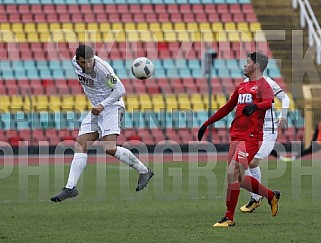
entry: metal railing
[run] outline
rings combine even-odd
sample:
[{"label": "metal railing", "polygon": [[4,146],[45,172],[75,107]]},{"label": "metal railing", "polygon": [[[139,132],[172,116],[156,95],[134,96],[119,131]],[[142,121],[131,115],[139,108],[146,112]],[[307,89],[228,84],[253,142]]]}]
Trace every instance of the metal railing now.
[{"label": "metal railing", "polygon": [[321,63],[321,33],[320,26],[316,18],[314,13],[308,0],[292,0],[292,5],[293,9],[297,9],[299,5],[300,11],[300,26],[303,28],[308,27],[308,37],[309,45],[311,46],[315,46],[316,50],[316,61],[319,66]]}]

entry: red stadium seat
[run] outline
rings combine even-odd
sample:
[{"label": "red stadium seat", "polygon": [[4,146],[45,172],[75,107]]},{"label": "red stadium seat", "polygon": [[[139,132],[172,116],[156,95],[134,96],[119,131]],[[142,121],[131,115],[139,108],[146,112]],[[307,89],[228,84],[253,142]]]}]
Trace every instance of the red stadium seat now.
[{"label": "red stadium seat", "polygon": [[[100,4],[93,4],[92,7],[92,13],[99,14],[105,13],[105,8],[104,6],[106,5]],[[108,5],[108,8],[112,8],[110,7],[115,5]],[[109,9],[108,11],[110,11]]]},{"label": "red stadium seat", "polygon": [[80,12],[84,14],[89,14],[93,15],[93,13],[92,6],[94,5],[87,4],[78,5],[80,6]]},{"label": "red stadium seat", "polygon": [[[70,23],[71,21],[70,15],[67,13],[63,13],[61,14],[60,12],[59,17],[59,22],[64,23]],[[51,22],[53,22],[52,19]]]},{"label": "red stadium seat", "polygon": [[218,14],[216,9],[215,4],[211,4],[209,5],[205,5],[204,10],[207,14]]},{"label": "red stadium seat", "polygon": [[141,8],[139,4],[133,4],[129,5],[129,12],[135,14],[141,14],[142,12]]},{"label": "red stadium seat", "polygon": [[15,13],[19,13],[18,8],[19,5],[15,4],[7,4],[6,7],[6,12],[10,14]]},{"label": "red stadium seat", "polygon": [[192,12],[191,5],[189,4],[180,4],[179,7],[179,12],[183,14],[187,13],[191,13]]},{"label": "red stadium seat", "polygon": [[80,8],[81,5],[79,4],[71,4],[67,5],[67,7],[68,13],[73,14],[77,14],[81,13]]},{"label": "red stadium seat", "polygon": [[147,14],[155,13],[154,6],[156,7],[158,12],[158,6],[157,4],[156,6],[152,4],[143,4],[145,5],[140,5],[142,9],[140,10],[144,13]]},{"label": "red stadium seat", "polygon": [[21,19],[20,14],[16,13],[11,13],[9,16],[8,20],[12,23],[19,23],[23,22]]},{"label": "red stadium seat", "polygon": [[6,8],[6,6],[2,4],[0,6],[0,13],[1,15],[7,13]]},{"label": "red stadium seat", "polygon": [[242,12],[241,8],[241,4],[229,4],[229,12],[233,14],[237,14]]},{"label": "red stadium seat", "polygon": [[[192,7],[192,12],[198,14],[203,14],[205,13],[204,9],[204,5],[202,4],[193,4]],[[215,7],[214,9],[213,7],[213,12],[210,13],[214,14]],[[208,5],[205,5],[205,7],[206,9]]]},{"label": "red stadium seat", "polygon": [[30,5],[26,4],[22,4],[18,5],[18,12],[20,13],[24,13],[22,14],[26,13],[30,13]]},{"label": "red stadium seat", "polygon": [[167,12],[171,14],[175,14],[180,13],[178,6],[179,5],[167,5]]},{"label": "red stadium seat", "polygon": [[[55,5],[47,4],[49,5],[45,5],[47,6],[43,8],[42,12],[37,11],[37,13],[42,13],[51,14],[58,13],[62,12],[60,13],[64,12],[63,10],[59,11],[58,12],[55,8]],[[38,6],[36,5],[30,5],[33,6]]]},{"label": "red stadium seat", "polygon": [[[31,6],[31,10],[29,11],[33,14],[42,13],[44,12],[44,10],[41,4],[37,5],[32,4]],[[50,5],[48,4],[45,9],[50,8]]]},{"label": "red stadium seat", "polygon": [[[158,4],[157,7],[157,13],[161,14],[164,13],[168,13],[166,5],[162,4]],[[153,14],[155,14],[154,12]]]}]

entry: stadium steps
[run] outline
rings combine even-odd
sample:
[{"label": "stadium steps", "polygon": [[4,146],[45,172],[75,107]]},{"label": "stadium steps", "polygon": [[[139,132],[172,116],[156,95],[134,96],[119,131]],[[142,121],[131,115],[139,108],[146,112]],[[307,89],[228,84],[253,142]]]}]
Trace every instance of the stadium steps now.
[{"label": "stadium steps", "polygon": [[[272,0],[268,1],[252,0],[255,11],[263,29],[268,33],[268,30],[285,30],[285,40],[273,40],[269,41],[271,50],[273,51],[273,55],[275,59],[279,59],[281,61],[280,69],[283,77],[288,87],[292,92],[298,108],[302,108],[303,102],[302,84],[320,83],[320,78],[318,74],[316,79],[310,79],[304,72],[312,71],[316,68],[317,72],[321,74],[321,65],[310,66],[310,64],[306,65],[303,62],[295,66],[295,70],[292,70],[292,66],[296,64],[292,62],[292,57],[298,48],[292,48],[292,44],[293,30],[302,30],[300,26],[300,14],[298,10],[292,9],[292,1],[284,1]],[[316,0],[310,1],[316,15],[320,14],[319,7],[320,1]],[[304,29],[303,52],[305,53],[308,48],[307,31],[308,30]],[[314,59],[312,55],[310,59]],[[267,40],[269,35],[267,34]]]}]

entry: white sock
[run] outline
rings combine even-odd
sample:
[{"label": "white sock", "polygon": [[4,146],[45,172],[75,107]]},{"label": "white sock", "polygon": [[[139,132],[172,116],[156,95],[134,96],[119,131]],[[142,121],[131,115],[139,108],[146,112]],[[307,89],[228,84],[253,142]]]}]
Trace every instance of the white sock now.
[{"label": "white sock", "polygon": [[[253,177],[259,181],[261,184],[261,171],[259,166],[258,166],[254,168],[250,168],[249,170],[252,176]],[[259,201],[261,198],[261,196],[254,193],[251,193],[251,197],[257,201]]]},{"label": "white sock", "polygon": [[75,153],[71,164],[69,175],[66,187],[71,189],[75,186],[76,186],[79,179],[86,165],[87,161],[87,157],[88,157],[87,153]]},{"label": "white sock", "polygon": [[138,173],[144,173],[148,172],[148,168],[129,150],[123,147],[121,147],[117,146],[117,149],[115,154],[114,157],[118,159],[122,162],[132,167],[138,171]]}]

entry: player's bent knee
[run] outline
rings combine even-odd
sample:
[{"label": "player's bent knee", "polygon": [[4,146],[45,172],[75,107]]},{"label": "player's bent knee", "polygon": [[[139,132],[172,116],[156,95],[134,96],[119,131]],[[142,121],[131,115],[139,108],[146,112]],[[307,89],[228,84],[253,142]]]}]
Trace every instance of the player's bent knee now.
[{"label": "player's bent knee", "polygon": [[114,156],[116,152],[116,147],[114,148],[108,148],[106,149],[106,153],[112,156]]}]

